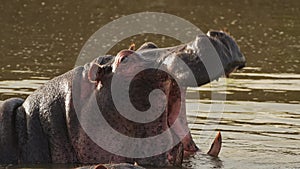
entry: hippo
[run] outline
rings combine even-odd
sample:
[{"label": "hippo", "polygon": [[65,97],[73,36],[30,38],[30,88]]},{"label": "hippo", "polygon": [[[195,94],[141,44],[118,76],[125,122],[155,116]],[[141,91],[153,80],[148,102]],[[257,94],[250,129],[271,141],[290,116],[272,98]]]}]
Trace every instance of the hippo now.
[{"label": "hippo", "polygon": [[[130,49],[122,50],[115,56],[111,55],[101,56],[83,66],[79,66],[51,80],[29,95],[25,100],[18,98],[13,98],[6,100],[0,104],[0,164],[70,163],[90,164],[119,163],[137,163],[143,166],[180,166],[183,158],[200,150],[194,142],[187,124],[185,102],[185,98],[187,87],[196,87],[206,84],[223,76],[227,77],[232,72],[245,66],[246,60],[233,38],[228,34],[222,31],[210,31],[205,35],[199,35],[191,42],[174,47],[162,48],[151,42],[146,43],[136,50]],[[214,141],[208,154],[217,157],[221,148],[221,137],[220,132]],[[141,140],[141,144],[133,144]],[[125,103],[129,100],[130,105]],[[124,142],[123,137],[128,139]]]}]

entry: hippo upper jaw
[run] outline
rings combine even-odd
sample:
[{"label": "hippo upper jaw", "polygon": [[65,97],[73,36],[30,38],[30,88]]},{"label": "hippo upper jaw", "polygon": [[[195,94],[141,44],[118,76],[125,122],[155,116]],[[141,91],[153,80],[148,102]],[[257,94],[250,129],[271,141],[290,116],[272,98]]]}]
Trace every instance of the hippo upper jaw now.
[{"label": "hippo upper jaw", "polygon": [[[179,77],[185,83],[183,84],[190,87],[194,87],[203,85],[217,79],[222,76],[228,77],[230,73],[245,66],[246,60],[239,48],[234,39],[225,33],[220,31],[210,31],[205,35],[201,35],[197,36],[195,40],[189,43],[183,47],[178,47],[177,52],[175,58],[178,64],[180,59],[182,61],[187,65],[189,69],[177,68],[180,66],[176,66],[170,67],[171,71],[179,71],[184,78]],[[172,63],[171,65],[177,65]]]},{"label": "hippo upper jaw", "polygon": [[221,31],[209,31],[206,36],[205,34],[197,36],[195,40],[189,43],[169,48],[158,48],[142,50],[136,52],[143,62],[151,62],[155,68],[164,70],[170,74],[181,86],[190,87],[195,87],[203,85],[217,79],[222,76],[228,77],[230,73],[245,66],[246,60],[233,38]]}]

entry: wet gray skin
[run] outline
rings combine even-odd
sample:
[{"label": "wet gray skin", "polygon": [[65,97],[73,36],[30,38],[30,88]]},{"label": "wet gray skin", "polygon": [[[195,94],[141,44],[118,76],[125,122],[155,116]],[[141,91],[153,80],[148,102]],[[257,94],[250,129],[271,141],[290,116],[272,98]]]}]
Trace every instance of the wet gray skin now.
[{"label": "wet gray skin", "polygon": [[[14,98],[3,102],[0,106],[0,164],[15,163],[81,163],[85,164],[106,163],[136,162],[141,165],[163,166],[176,165],[181,165],[183,156],[199,150],[192,139],[187,124],[185,110],[185,95],[186,87],[200,86],[218,78],[223,75],[228,75],[237,68],[242,68],[245,64],[245,59],[233,39],[225,33],[213,30],[206,35],[200,35],[193,41],[187,44],[164,49],[156,48],[154,44],[146,44],[136,51],[126,50],[122,51],[116,56],[108,56],[100,57],[82,67],[78,67],[66,73],[51,80],[31,94],[24,102],[20,99]],[[165,138],[174,147],[160,154],[141,158],[125,157],[108,152],[99,146],[93,141],[82,127],[78,120],[88,117],[100,109],[103,116],[113,129],[127,136],[137,138],[145,138],[157,135],[167,131],[169,137]],[[130,84],[129,93],[131,102],[135,109],[142,112],[154,107],[164,107],[163,111],[155,120],[145,123],[135,122],[126,118],[119,113],[113,100],[111,88],[118,89],[112,81],[114,76],[118,75],[125,81],[138,68],[149,68],[135,75]],[[115,145],[116,141],[108,139],[107,135],[97,132],[102,125],[96,122],[87,124],[102,141]],[[153,89],[160,89],[166,96],[157,95],[156,102],[149,102],[149,95]],[[216,148],[212,147],[214,153],[209,155],[217,156],[220,150],[221,143],[215,142]],[[146,142],[142,145],[151,152],[152,148],[150,142]],[[91,100],[95,95],[98,108],[96,111]],[[128,147],[125,142],[123,149],[141,149],[138,147]],[[164,139],[157,148],[165,146]],[[123,94],[119,93],[121,99]],[[183,62],[186,66],[182,67]],[[165,102],[160,101],[165,99]]]}]

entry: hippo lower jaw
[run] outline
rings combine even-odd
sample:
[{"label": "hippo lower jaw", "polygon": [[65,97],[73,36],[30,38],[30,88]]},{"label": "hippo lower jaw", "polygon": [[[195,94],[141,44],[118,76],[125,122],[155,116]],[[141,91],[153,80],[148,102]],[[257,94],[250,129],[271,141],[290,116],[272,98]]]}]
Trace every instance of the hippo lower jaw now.
[{"label": "hippo lower jaw", "polygon": [[[179,117],[177,117],[181,119],[181,124],[179,128],[177,127],[173,128],[175,129],[175,133],[181,138],[183,138],[181,141],[182,145],[183,143],[184,153],[184,157],[186,157],[198,151],[199,149],[194,142],[190,131],[188,127],[188,124],[186,114],[186,88],[182,88],[181,91],[181,99],[180,103],[178,102],[175,103],[177,104],[181,104],[177,107],[180,107],[180,110],[174,110],[180,112]],[[170,114],[176,114],[176,112],[170,112]]]},{"label": "hippo lower jaw", "polygon": [[[190,131],[188,127],[188,124],[186,116],[186,106],[185,108],[186,102],[186,88],[182,89],[181,90],[181,98],[182,100],[180,104],[181,110],[174,110],[178,112],[181,111],[178,118],[181,118],[181,122],[180,126],[176,127],[174,127],[175,131],[174,131],[178,136],[178,137],[182,138],[181,142],[183,146],[183,158],[185,158],[189,157],[194,154],[200,150],[195,143],[193,139]],[[221,133],[219,131],[213,142],[207,154],[212,156],[217,157],[221,149],[222,141]],[[169,119],[169,123],[174,121],[174,119],[170,118]],[[169,112],[169,114],[173,114],[172,115],[176,114],[176,112]],[[175,105],[178,106],[178,102],[176,102]],[[173,111],[172,108],[171,111]]]}]

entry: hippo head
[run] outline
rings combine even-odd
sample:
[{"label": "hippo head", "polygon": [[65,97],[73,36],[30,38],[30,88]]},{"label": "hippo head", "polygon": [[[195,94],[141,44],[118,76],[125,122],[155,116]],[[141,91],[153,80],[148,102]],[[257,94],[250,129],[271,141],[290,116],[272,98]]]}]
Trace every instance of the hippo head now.
[{"label": "hippo head", "polygon": [[[158,48],[154,43],[146,43],[137,50],[122,50],[115,56],[108,56],[98,58],[89,65],[88,79],[96,84],[97,96],[98,104],[106,119],[111,126],[120,133],[131,137],[144,139],[141,145],[130,146],[130,150],[137,151],[143,149],[142,154],[146,154],[146,156],[136,156],[128,158],[141,164],[160,165],[181,164],[183,155],[199,150],[193,141],[187,124],[185,108],[185,96],[187,87],[191,87],[200,86],[218,78],[223,75],[227,77],[232,72],[245,66],[245,59],[235,41],[227,34],[221,31],[210,31],[205,35],[198,35],[195,40],[189,43],[174,47],[166,48]],[[165,134],[162,138],[155,136]],[[218,155],[218,152],[210,155]]]}]

